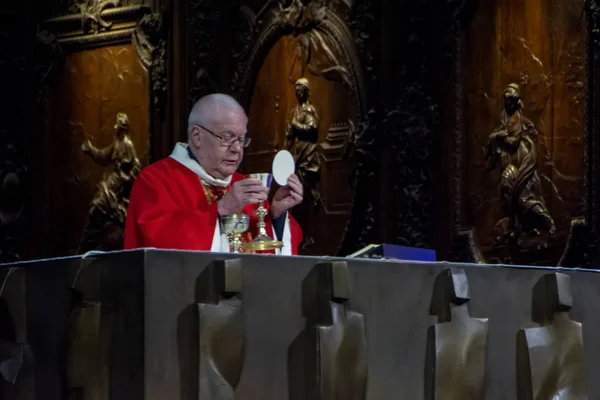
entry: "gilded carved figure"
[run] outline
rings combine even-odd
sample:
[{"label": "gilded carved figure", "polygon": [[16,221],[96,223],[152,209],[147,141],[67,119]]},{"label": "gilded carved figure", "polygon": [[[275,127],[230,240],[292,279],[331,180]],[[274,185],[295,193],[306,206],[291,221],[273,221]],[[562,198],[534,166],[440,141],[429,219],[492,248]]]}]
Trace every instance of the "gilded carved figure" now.
[{"label": "gilded carved figure", "polygon": [[284,146],[292,155],[296,164],[296,172],[305,189],[305,193],[310,193],[311,200],[304,203],[300,208],[295,210],[295,217],[306,231],[302,247],[306,249],[314,244],[314,233],[309,222],[312,209],[320,203],[320,187],[319,183],[320,165],[320,160],[317,149],[319,120],[317,112],[314,106],[310,101],[310,87],[307,78],[300,78],[295,83],[295,91],[298,103],[290,112],[289,122],[286,131],[286,141]]},{"label": "gilded carved figure", "polygon": [[307,78],[300,78],[295,83],[298,104],[291,110],[289,123],[286,130],[286,141],[285,148],[289,150],[296,162],[296,167],[298,175],[304,186],[309,189],[315,202],[319,201],[318,180],[318,174],[320,170],[320,162],[317,151],[318,131],[318,127],[319,121],[317,112],[310,100],[310,87]]},{"label": "gilded carved figure", "polygon": [[[112,166],[111,170],[105,174],[98,186],[96,193],[91,203],[91,208],[89,214],[89,219],[80,248],[80,253],[96,249],[105,250],[118,248],[122,243],[121,235],[125,221],[131,188],[135,179],[141,168],[134,145],[129,134],[129,117],[123,113],[117,113],[115,128],[115,138],[109,146],[100,149],[96,147],[88,139],[82,144],[81,149],[84,153],[90,155],[95,162],[102,166]],[[103,232],[107,224],[110,224],[119,237],[105,238]]]},{"label": "gilded carved figure", "polygon": [[523,104],[520,98],[520,90],[518,84],[510,83],[504,91],[504,109],[502,110],[500,127],[490,135],[486,148],[485,158],[487,171],[500,167],[502,172],[500,182],[500,191],[508,216],[497,222],[495,228],[499,241],[503,241],[507,239],[516,241],[522,233],[529,235],[541,235],[540,229],[545,229],[551,236],[556,230],[555,223],[548,210],[542,195],[541,181],[538,171],[536,141],[538,133],[532,121],[523,115]]}]

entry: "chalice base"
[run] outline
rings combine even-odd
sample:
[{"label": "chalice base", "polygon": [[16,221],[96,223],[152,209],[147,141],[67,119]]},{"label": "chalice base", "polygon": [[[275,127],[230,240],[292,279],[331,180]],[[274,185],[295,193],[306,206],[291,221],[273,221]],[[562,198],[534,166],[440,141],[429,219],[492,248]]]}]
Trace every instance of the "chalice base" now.
[{"label": "chalice base", "polygon": [[267,251],[272,250],[279,249],[283,247],[283,242],[274,240],[269,237],[270,236],[264,235],[260,235],[250,242],[244,243],[242,246],[244,250],[249,251]]}]

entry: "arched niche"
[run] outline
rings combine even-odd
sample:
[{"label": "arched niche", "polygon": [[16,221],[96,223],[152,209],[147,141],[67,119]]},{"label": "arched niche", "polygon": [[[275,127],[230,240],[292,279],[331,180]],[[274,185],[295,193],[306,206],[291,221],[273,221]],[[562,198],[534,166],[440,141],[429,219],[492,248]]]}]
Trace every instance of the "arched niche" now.
[{"label": "arched niche", "polygon": [[[318,199],[307,195],[302,210],[293,210],[293,214],[300,218],[307,241],[300,253],[331,255],[338,253],[352,215],[355,195],[352,179],[356,163],[354,149],[357,127],[364,127],[367,116],[366,92],[361,62],[351,31],[340,16],[345,11],[314,3],[306,5],[293,1],[289,7],[273,6],[255,15],[246,8],[242,14],[250,29],[258,27],[258,32],[246,59],[239,61],[233,85],[241,104],[249,111],[249,132],[253,141],[247,150],[242,168],[245,172],[270,172],[273,155],[285,146],[286,128],[290,120],[290,112],[298,103],[295,93],[295,79],[306,77],[310,85],[310,100],[319,115],[317,152],[320,162]],[[302,42],[311,42],[311,59],[326,60],[324,64],[319,61],[316,68],[298,53]]]}]

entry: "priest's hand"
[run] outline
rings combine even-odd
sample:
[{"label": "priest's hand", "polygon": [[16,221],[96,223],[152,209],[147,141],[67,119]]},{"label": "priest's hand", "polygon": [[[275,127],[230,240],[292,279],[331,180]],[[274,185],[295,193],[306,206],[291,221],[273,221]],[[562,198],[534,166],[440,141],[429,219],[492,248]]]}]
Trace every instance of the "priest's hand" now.
[{"label": "priest's hand", "polygon": [[288,179],[288,185],[278,189],[273,198],[271,205],[271,214],[272,218],[277,218],[280,216],[286,211],[301,203],[303,199],[303,187],[298,177],[293,173]]},{"label": "priest's hand", "polygon": [[257,204],[267,199],[269,189],[258,179],[245,179],[234,183],[229,191],[218,203],[218,213],[222,216],[240,213],[245,206],[249,204]]}]

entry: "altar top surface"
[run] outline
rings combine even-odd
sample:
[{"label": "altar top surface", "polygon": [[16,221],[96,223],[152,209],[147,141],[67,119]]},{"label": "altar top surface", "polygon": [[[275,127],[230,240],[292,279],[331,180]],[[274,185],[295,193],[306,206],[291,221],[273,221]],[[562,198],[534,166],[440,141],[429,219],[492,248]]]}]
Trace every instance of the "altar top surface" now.
[{"label": "altar top surface", "polygon": [[337,257],[331,256],[306,256],[302,255],[288,256],[267,254],[229,253],[169,249],[149,248],[139,248],[141,249],[112,251],[110,252],[94,251],[86,253],[82,255],[76,255],[61,257],[38,259],[26,260],[10,263],[0,264],[0,266],[7,267],[25,266],[32,263],[36,263],[61,260],[73,260],[97,257],[109,257],[113,255],[121,255],[129,253],[160,254],[169,253],[214,255],[219,258],[237,258],[241,257],[258,258],[270,258],[274,257],[286,259],[293,258],[297,259],[316,260],[320,262],[329,261],[345,261],[351,263],[361,264],[365,263],[400,264],[447,265],[449,268],[456,267],[479,268],[507,268],[520,269],[543,270],[570,272],[577,271],[589,273],[600,273],[600,269],[571,268],[547,266],[534,266],[502,264],[487,264],[467,263],[443,261],[424,261],[392,259],[360,258]]}]

